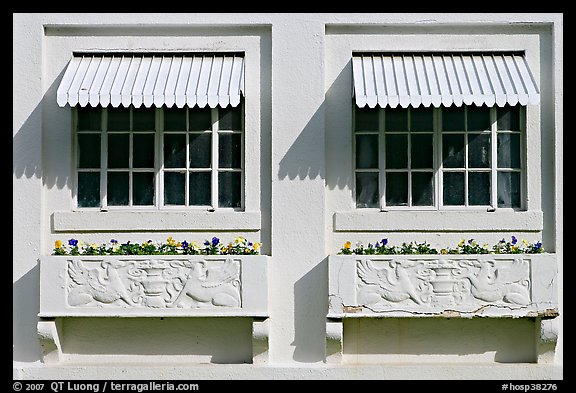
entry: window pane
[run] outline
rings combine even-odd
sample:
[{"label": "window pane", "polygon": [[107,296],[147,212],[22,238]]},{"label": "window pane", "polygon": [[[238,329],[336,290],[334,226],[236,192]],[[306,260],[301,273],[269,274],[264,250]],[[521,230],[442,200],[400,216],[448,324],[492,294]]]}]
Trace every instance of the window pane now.
[{"label": "window pane", "polygon": [[78,207],[100,207],[100,173],[96,172],[78,172],[78,193],[77,197]]},{"label": "window pane", "polygon": [[185,205],[185,173],[169,172],[164,172],[164,201],[165,205]]},{"label": "window pane", "polygon": [[412,172],[412,204],[415,206],[431,206],[434,204],[433,199],[434,181],[433,172]]},{"label": "window pane", "polygon": [[154,168],[155,144],[154,142],[155,138],[155,134],[145,133],[147,134],[133,133],[133,168]]},{"label": "window pane", "polygon": [[468,201],[469,205],[490,205],[491,181],[491,174],[488,172],[470,172],[468,175]]},{"label": "window pane", "polygon": [[185,167],[186,157],[186,134],[164,134],[164,163],[165,167],[172,168],[181,168]]},{"label": "window pane", "polygon": [[378,135],[356,135],[356,168],[364,169],[371,168],[378,169]]},{"label": "window pane", "polygon": [[371,108],[367,107],[363,108],[355,108],[355,131],[377,131],[379,128],[379,108]]},{"label": "window pane", "polygon": [[241,207],[241,172],[218,172],[218,184],[219,192],[218,199],[219,207]]},{"label": "window pane", "polygon": [[78,168],[100,168],[100,157],[100,134],[78,134],[78,150],[77,154],[78,164]]},{"label": "window pane", "polygon": [[371,172],[373,173],[356,173],[356,206],[359,208],[368,208],[379,207],[379,190],[378,173]]},{"label": "window pane", "polygon": [[108,108],[108,131],[130,131],[130,108]]},{"label": "window pane", "polygon": [[489,130],[491,129],[490,112],[490,108],[484,106],[480,107],[474,106],[467,106],[467,115],[468,131],[476,131]]},{"label": "window pane", "polygon": [[108,168],[129,168],[129,134],[125,133],[120,134],[108,134]]},{"label": "window pane", "polygon": [[189,205],[211,205],[211,172],[190,172],[189,175]]},{"label": "window pane", "polygon": [[219,133],[218,159],[220,168],[241,168],[241,134]]},{"label": "window pane", "polygon": [[211,108],[207,107],[203,108],[194,107],[194,108],[189,109],[189,131],[208,131],[212,129]]},{"label": "window pane", "polygon": [[154,182],[154,173],[150,172],[133,172],[133,205],[154,205],[154,193],[155,189]]},{"label": "window pane", "polygon": [[155,118],[156,110],[153,108],[133,108],[133,131],[151,131],[156,129],[155,122]]},{"label": "window pane", "polygon": [[77,110],[77,130],[81,131],[84,130],[101,130],[101,123],[102,109],[99,107],[94,108],[92,107],[79,107]]},{"label": "window pane", "polygon": [[449,168],[464,167],[464,134],[444,134],[442,137],[442,148],[443,166]]},{"label": "window pane", "polygon": [[465,119],[464,111],[464,107],[459,107],[452,106],[448,107],[444,107],[442,110],[442,131],[464,131]]},{"label": "window pane", "polygon": [[408,172],[390,172],[386,174],[386,205],[391,206],[406,206],[408,203]]},{"label": "window pane", "polygon": [[219,119],[218,130],[242,130],[241,119],[241,106],[233,107],[229,106],[226,108],[218,108],[218,113]]},{"label": "window pane", "polygon": [[468,134],[468,166],[472,168],[489,168],[491,163],[490,134],[486,133],[481,134]]},{"label": "window pane", "polygon": [[164,108],[164,131],[186,131],[186,108],[180,108],[175,107],[171,108]]},{"label": "window pane", "polygon": [[497,172],[497,185],[498,207],[506,207],[519,208],[521,204],[520,197],[520,173],[516,172]]},{"label": "window pane", "polygon": [[115,206],[124,206],[128,205],[129,201],[129,172],[108,172],[107,183],[107,193],[108,205]]},{"label": "window pane", "polygon": [[510,106],[508,105],[502,108],[498,107],[497,110],[497,130],[503,130],[520,131],[520,106]]},{"label": "window pane", "polygon": [[408,153],[407,149],[408,143],[408,138],[407,134],[402,134],[398,135],[394,134],[387,134],[386,137],[386,168],[391,169],[402,169],[408,167]]},{"label": "window pane", "polygon": [[433,168],[433,134],[412,134],[411,137],[411,167],[420,169],[425,168]]},{"label": "window pane", "polygon": [[211,166],[212,149],[211,144],[211,133],[204,133],[202,134],[189,134],[190,152],[190,168],[210,168]]},{"label": "window pane", "polygon": [[433,131],[433,108],[432,107],[428,108],[415,108],[411,109],[411,130],[416,132],[421,131]]},{"label": "window pane", "polygon": [[464,205],[464,172],[443,172],[443,201],[444,205]]},{"label": "window pane", "polygon": [[497,148],[498,168],[520,168],[520,135],[516,133],[497,133]]},{"label": "window pane", "polygon": [[385,131],[408,131],[408,109],[398,108],[400,109],[386,109],[385,114]]}]

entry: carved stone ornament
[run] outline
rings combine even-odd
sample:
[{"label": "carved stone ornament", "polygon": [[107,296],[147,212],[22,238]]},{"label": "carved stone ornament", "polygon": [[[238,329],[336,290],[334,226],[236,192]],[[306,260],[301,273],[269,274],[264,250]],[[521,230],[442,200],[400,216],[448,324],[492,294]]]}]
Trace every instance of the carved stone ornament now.
[{"label": "carved stone ornament", "polygon": [[391,260],[374,260],[366,259],[357,261],[356,269],[357,275],[357,304],[375,309],[402,304],[407,305],[425,305],[446,307],[474,303],[484,303],[492,305],[514,305],[525,306],[530,304],[530,264],[518,257],[507,261],[493,260],[456,259],[419,260],[415,259]]},{"label": "carved stone ornament", "polygon": [[478,254],[456,255],[374,255],[367,256],[345,255],[330,256],[328,260],[329,282],[329,318],[358,317],[476,317],[532,317],[553,318],[558,315],[557,286],[557,266],[556,255],[552,253],[535,254]]},{"label": "carved stone ornament", "polygon": [[237,308],[242,306],[241,285],[240,276],[241,272],[240,263],[231,258],[220,261],[157,259],[120,260],[108,258],[101,260],[89,260],[75,259],[67,262],[66,298],[69,307],[106,307],[165,308]]}]

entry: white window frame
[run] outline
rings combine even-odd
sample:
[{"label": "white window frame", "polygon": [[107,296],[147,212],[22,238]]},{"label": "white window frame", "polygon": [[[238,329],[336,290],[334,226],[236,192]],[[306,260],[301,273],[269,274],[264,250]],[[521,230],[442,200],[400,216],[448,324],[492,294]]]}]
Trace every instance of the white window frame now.
[{"label": "white window frame", "polygon": [[[352,143],[353,183],[354,206],[356,211],[476,211],[524,211],[526,206],[526,143],[526,108],[518,104],[520,112],[520,131],[510,132],[520,134],[520,168],[498,168],[497,159],[497,134],[503,132],[497,130],[497,106],[490,107],[491,127],[490,131],[491,145],[491,164],[489,168],[468,168],[468,133],[477,134],[483,132],[466,130],[452,131],[442,131],[442,107],[433,109],[433,170],[434,188],[433,192],[434,204],[429,206],[412,206],[411,172],[429,172],[429,170],[411,169],[410,136],[407,144],[408,158],[408,169],[386,169],[384,138],[386,134],[404,134],[411,135],[413,131],[393,131],[389,132],[385,130],[385,118],[386,108],[377,107],[378,111],[378,131],[356,131],[356,112],[359,108],[355,104],[352,119],[353,131]],[[497,207],[497,172],[520,172],[520,207]],[[365,208],[356,206],[356,174],[363,172],[375,172],[378,171],[378,182],[380,207]],[[444,133],[465,134],[464,156],[465,164],[464,168],[444,168],[442,160],[442,137]],[[378,135],[378,169],[356,169],[356,135]],[[408,206],[386,206],[386,172],[408,172]],[[468,198],[468,174],[472,172],[490,172],[491,182],[490,205],[469,205]],[[464,195],[464,205],[444,205],[443,198],[443,174],[450,171],[465,172]],[[465,111],[465,128],[467,128],[467,111]],[[411,111],[409,111],[408,118],[409,120]]]},{"label": "white window frame", "polygon": [[[76,107],[72,112],[73,119],[74,149],[74,167],[75,191],[73,195],[73,202],[75,209],[79,211],[140,210],[157,210],[166,211],[175,210],[220,211],[241,212],[245,211],[245,126],[245,116],[244,99],[239,106],[241,113],[241,130],[219,130],[219,118],[218,113],[220,107],[211,108],[212,127],[211,131],[174,131],[175,134],[185,134],[187,148],[190,134],[206,132],[211,134],[211,167],[204,170],[211,173],[211,205],[189,205],[189,178],[188,173],[196,171],[189,168],[189,148],[186,149],[186,168],[171,168],[167,170],[164,166],[163,147],[164,125],[164,108],[147,108],[155,111],[155,166],[152,171],[148,168],[132,168],[132,133],[144,133],[148,131],[117,131],[130,135],[129,150],[129,198],[128,205],[116,206],[108,206],[107,189],[107,177],[110,170],[107,165],[108,157],[108,133],[107,128],[108,108],[99,107],[101,114],[101,130],[77,131],[78,111]],[[78,169],[78,133],[99,133],[101,137],[100,156],[100,169]],[[218,174],[222,172],[241,172],[240,189],[240,207],[218,207]],[[100,173],[100,207],[78,207],[78,172],[95,172]],[[240,168],[219,168],[218,154],[219,150],[219,136],[223,133],[237,134],[241,135],[240,158]],[[132,176],[133,172],[153,172],[155,181],[154,200],[154,205],[133,205]],[[169,172],[182,172],[186,172],[185,181],[185,205],[165,205],[164,200],[164,173]],[[132,128],[133,114],[133,108],[131,105],[130,128]],[[188,126],[189,116],[187,110],[186,122]],[[121,169],[124,173],[127,169]]]}]

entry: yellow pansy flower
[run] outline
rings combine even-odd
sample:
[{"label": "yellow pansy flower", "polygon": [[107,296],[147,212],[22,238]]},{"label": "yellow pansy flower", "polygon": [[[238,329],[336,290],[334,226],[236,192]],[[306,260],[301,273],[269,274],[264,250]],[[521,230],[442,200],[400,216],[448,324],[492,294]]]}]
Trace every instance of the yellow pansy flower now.
[{"label": "yellow pansy flower", "polygon": [[55,247],[56,249],[60,249],[61,248],[63,244],[61,240],[56,240],[55,243]]},{"label": "yellow pansy flower", "polygon": [[348,241],[344,244],[344,248],[346,249],[350,249],[351,245],[351,243],[352,242]]}]

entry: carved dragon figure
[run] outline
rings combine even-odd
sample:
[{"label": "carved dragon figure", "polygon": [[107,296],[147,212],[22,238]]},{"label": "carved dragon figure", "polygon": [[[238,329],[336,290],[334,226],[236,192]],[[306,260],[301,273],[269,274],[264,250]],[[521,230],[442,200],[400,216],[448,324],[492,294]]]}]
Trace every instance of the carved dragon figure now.
[{"label": "carved dragon figure", "polygon": [[527,288],[520,284],[523,280],[527,280],[526,274],[526,270],[520,259],[515,259],[513,263],[505,267],[496,268],[493,262],[489,261],[481,264],[478,270],[466,269],[462,277],[467,278],[470,282],[471,286],[470,290],[472,295],[476,298],[484,301],[491,302],[502,300],[508,303],[523,305],[529,304],[530,300],[529,292]]},{"label": "carved dragon figure", "polygon": [[184,286],[179,294],[169,307],[176,307],[187,296],[194,300],[198,306],[209,304],[216,306],[236,307],[240,307],[240,294],[238,289],[239,283],[239,272],[232,259],[228,258],[221,266],[215,267],[209,267],[203,262],[192,264],[187,276],[184,279]]},{"label": "carved dragon figure", "polygon": [[423,304],[417,292],[412,283],[405,266],[404,268],[399,262],[391,261],[389,263],[390,268],[377,269],[370,260],[360,261],[357,267],[357,273],[359,278],[368,285],[361,289],[358,294],[358,300],[363,304],[374,304],[383,299],[393,302],[398,302],[409,299],[413,300],[416,304]]},{"label": "carved dragon figure", "polygon": [[[88,269],[80,260],[73,260],[68,263],[68,274],[74,284],[70,289],[68,293],[68,301],[69,305],[74,306],[85,305],[95,301],[99,303],[110,304],[120,299],[130,305],[134,305],[134,303],[130,298],[116,270],[115,261],[103,261],[100,266],[104,269]],[[100,275],[104,271],[106,275]]]}]

